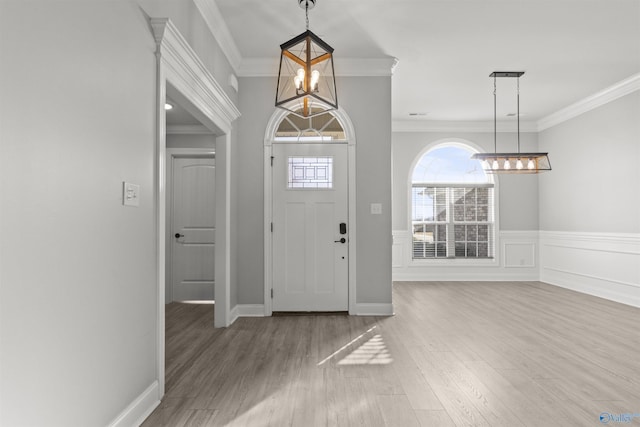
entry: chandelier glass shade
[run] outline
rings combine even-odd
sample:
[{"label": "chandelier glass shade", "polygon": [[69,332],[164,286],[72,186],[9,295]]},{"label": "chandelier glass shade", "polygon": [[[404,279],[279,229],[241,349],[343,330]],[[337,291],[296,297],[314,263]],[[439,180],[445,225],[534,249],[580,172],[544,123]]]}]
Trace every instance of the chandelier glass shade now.
[{"label": "chandelier glass shade", "polygon": [[[277,86],[275,106],[282,108],[302,117],[309,117],[338,108],[333,58],[333,48],[308,29],[308,14],[307,17],[307,31],[282,44]],[[305,8],[307,15],[309,9],[315,5],[315,0],[298,0],[301,7]]]},{"label": "chandelier glass shade", "polygon": [[[519,79],[525,72],[517,71],[501,72],[497,71],[489,75],[494,78],[494,153],[475,153],[471,158],[481,161],[481,165],[486,173],[532,174],[536,174],[542,172],[551,170],[551,164],[547,153],[538,152],[524,153],[520,152],[520,107]],[[500,77],[518,78],[517,91],[517,152],[497,152],[497,115],[496,111],[497,99],[496,92],[497,84],[496,80]]]},{"label": "chandelier glass shade", "polygon": [[548,153],[521,153],[477,153],[472,156],[473,159],[480,160],[483,168],[487,173],[531,173],[533,174],[551,170],[550,162],[548,157]]}]

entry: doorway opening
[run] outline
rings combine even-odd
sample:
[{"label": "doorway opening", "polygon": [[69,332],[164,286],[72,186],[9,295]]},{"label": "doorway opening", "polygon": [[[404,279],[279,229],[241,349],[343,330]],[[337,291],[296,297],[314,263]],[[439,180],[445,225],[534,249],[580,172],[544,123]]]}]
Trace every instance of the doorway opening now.
[{"label": "doorway opening", "polygon": [[155,180],[154,202],[156,214],[157,282],[157,350],[156,359],[158,400],[163,397],[165,389],[165,327],[167,228],[166,207],[167,203],[167,129],[165,106],[168,98],[178,103],[209,130],[215,141],[215,214],[214,295],[217,302],[214,315],[214,327],[226,327],[231,323],[230,308],[230,298],[231,276],[230,267],[231,245],[230,206],[231,124],[241,113],[211,74],[172,22],[165,18],[152,18],[150,22],[157,46],[156,116],[157,120],[154,171]]}]

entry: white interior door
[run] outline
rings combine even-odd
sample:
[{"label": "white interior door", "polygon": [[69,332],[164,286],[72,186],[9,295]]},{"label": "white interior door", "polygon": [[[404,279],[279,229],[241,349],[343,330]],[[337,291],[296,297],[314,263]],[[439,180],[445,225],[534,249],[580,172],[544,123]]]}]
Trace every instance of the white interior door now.
[{"label": "white interior door", "polygon": [[272,257],[273,265],[273,294],[272,311],[348,311],[348,195],[347,144],[298,144],[274,144],[272,173],[273,241]]},{"label": "white interior door", "polygon": [[185,158],[179,157],[172,160],[172,172],[171,251],[171,271],[173,301],[196,300],[214,300],[215,222],[215,158]]}]

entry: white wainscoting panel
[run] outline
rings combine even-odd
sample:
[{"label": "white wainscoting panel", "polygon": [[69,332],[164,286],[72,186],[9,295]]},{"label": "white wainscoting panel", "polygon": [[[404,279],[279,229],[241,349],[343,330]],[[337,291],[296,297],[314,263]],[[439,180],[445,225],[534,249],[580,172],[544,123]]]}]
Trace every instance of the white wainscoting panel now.
[{"label": "white wainscoting panel", "polygon": [[540,231],[540,238],[540,281],[630,305],[640,307],[640,234],[622,233],[613,234],[595,233]]},{"label": "white wainscoting panel", "polygon": [[495,259],[485,260],[446,259],[436,260],[412,260],[412,236],[409,230],[394,230],[393,234],[392,261],[394,281],[455,281],[459,280],[492,281],[539,281],[539,264],[538,259],[539,237],[537,231],[500,231],[497,238]]}]

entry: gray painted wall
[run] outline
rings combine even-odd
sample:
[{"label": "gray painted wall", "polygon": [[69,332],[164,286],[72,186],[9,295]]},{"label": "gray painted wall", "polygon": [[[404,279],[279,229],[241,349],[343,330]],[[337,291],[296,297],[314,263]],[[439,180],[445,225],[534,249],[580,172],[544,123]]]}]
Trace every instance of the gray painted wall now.
[{"label": "gray painted wall", "polygon": [[[0,301],[1,325],[1,424],[39,426],[107,425],[156,379],[156,323],[157,301],[153,191],[155,128],[155,43],[145,18],[137,6],[128,2],[39,1],[35,2],[2,2],[0,16],[0,50],[2,54],[0,88],[1,145]],[[140,208],[122,207],[122,181],[140,184]]]},{"label": "gray painted wall", "polygon": [[[391,297],[391,160],[391,77],[350,77],[337,79],[340,105],[352,119],[357,139],[357,213],[357,303],[391,303]],[[276,78],[241,78],[239,106],[243,114],[238,123],[238,154],[234,166],[238,180],[238,304],[262,304],[264,292],[263,185],[263,146],[265,129],[274,109]],[[383,215],[369,214],[371,203],[382,203]]]},{"label": "gray painted wall", "polygon": [[[477,132],[473,133],[465,132],[393,132],[393,230],[410,230],[409,207],[410,176],[413,163],[428,147],[437,142],[453,141],[460,142],[467,142],[484,152],[494,152],[494,140],[492,132]],[[497,180],[499,191],[499,229],[505,231],[538,230],[538,177],[534,175],[498,175]],[[498,151],[516,152],[517,133],[498,133]],[[521,151],[538,151],[537,133],[521,133]]]},{"label": "gray painted wall", "polygon": [[540,229],[547,231],[566,231],[632,233],[640,233],[640,198],[637,193],[640,179],[640,90],[541,132],[539,136],[541,150],[549,151],[553,171],[540,176]]},{"label": "gray painted wall", "polygon": [[[145,14],[135,1],[100,2],[0,1],[0,144],[0,342],[0,425],[106,426],[157,379],[157,302],[154,194],[156,75],[155,42]],[[162,1],[140,1],[149,16],[172,18],[235,103],[238,97],[226,83],[231,69],[190,0]],[[122,181],[141,185],[140,208],[122,207]]]}]

